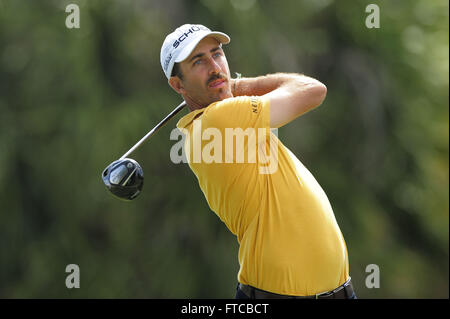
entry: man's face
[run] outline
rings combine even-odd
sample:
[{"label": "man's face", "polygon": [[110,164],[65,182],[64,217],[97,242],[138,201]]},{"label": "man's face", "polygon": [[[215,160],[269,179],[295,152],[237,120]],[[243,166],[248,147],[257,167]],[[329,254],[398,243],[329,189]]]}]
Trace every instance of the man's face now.
[{"label": "man's face", "polygon": [[205,107],[214,102],[222,100],[226,98],[232,97],[230,79],[230,74],[228,64],[226,58],[219,42],[214,37],[207,37],[202,39],[187,59],[180,63],[180,67],[183,77],[180,84],[180,93],[193,103],[197,107]]}]

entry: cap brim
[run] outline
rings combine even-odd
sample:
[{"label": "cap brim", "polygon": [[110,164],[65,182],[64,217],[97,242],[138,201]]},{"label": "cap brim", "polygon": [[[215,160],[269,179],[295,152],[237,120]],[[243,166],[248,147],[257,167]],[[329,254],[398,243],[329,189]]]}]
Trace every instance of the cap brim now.
[{"label": "cap brim", "polygon": [[175,63],[179,63],[184,61],[192,52],[200,41],[206,37],[211,36],[215,38],[217,40],[222,44],[228,44],[230,41],[230,37],[224,33],[220,32],[209,32],[199,37],[187,45],[174,60]]}]

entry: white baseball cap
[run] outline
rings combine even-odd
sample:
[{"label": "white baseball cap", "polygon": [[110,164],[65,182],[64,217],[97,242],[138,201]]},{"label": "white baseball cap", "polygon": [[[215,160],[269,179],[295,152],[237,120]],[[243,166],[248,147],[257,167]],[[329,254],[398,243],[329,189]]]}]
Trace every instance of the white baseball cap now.
[{"label": "white baseball cap", "polygon": [[165,74],[168,79],[170,78],[174,64],[184,61],[189,56],[200,41],[207,36],[211,36],[218,40],[220,43],[227,44],[230,42],[230,37],[222,32],[212,31],[208,28],[199,24],[184,24],[171,33],[166,37],[161,49],[160,58],[162,67]]}]

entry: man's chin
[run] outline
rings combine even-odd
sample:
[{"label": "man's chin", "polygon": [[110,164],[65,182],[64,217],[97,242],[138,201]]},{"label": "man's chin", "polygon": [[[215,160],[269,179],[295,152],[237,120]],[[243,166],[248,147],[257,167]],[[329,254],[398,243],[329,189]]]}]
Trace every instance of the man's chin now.
[{"label": "man's chin", "polygon": [[218,93],[213,95],[210,100],[211,100],[210,104],[216,102],[221,101],[228,98],[233,97],[231,93],[229,92],[225,92],[225,90],[222,92],[218,92]]},{"label": "man's chin", "polygon": [[196,103],[196,109],[200,108],[204,108],[208,106],[213,103],[221,101],[225,99],[233,97],[230,91],[226,91],[225,90],[217,92],[208,95],[208,100],[204,101],[197,100],[199,101]]}]

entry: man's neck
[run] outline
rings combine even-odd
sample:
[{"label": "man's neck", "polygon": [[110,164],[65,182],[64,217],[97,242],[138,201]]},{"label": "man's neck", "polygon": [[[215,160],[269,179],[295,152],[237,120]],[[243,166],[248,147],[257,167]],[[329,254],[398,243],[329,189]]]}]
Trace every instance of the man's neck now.
[{"label": "man's neck", "polygon": [[[184,100],[185,100],[188,107],[190,111],[191,112],[195,110],[198,110],[206,107],[213,103],[220,101],[222,100],[220,100],[214,101],[207,104],[206,105],[202,104],[189,96],[190,95],[183,95]],[[232,97],[233,97],[233,95],[229,96]]]},{"label": "man's neck", "polygon": [[195,110],[201,109],[205,107],[207,107],[202,105],[194,99],[192,98],[188,95],[183,95],[183,97],[190,111],[191,112]]}]

